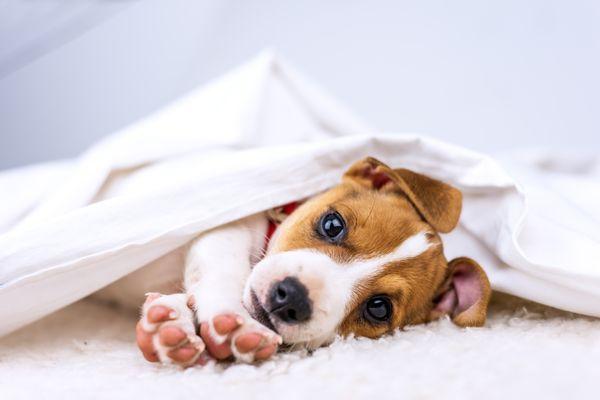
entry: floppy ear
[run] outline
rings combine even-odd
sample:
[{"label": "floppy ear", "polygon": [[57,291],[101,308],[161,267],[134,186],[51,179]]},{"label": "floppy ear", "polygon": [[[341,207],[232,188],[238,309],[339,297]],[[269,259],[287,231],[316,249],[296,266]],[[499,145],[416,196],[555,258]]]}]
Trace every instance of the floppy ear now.
[{"label": "floppy ear", "polygon": [[462,193],[457,189],[442,182],[414,172],[407,169],[392,169],[375,158],[368,157],[351,166],[349,170],[345,173],[344,178],[353,180],[371,189],[383,191],[399,191],[405,195],[426,222],[439,232],[444,233],[450,232],[457,224],[460,216],[462,205]]},{"label": "floppy ear", "polygon": [[438,290],[430,316],[430,321],[445,315],[450,315],[453,322],[457,325],[462,327],[483,326],[486,320],[487,308],[491,294],[491,288],[487,276],[481,267],[474,260],[464,257],[452,260],[448,265],[448,274],[445,281]]}]

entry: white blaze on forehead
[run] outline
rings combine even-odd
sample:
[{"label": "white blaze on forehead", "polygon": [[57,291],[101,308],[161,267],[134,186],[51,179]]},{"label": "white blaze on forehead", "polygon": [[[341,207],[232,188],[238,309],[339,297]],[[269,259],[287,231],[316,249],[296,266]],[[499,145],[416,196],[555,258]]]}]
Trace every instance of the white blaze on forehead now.
[{"label": "white blaze on forehead", "polygon": [[345,270],[349,272],[354,279],[354,284],[359,280],[365,279],[378,273],[382,270],[384,266],[392,262],[396,262],[416,257],[427,251],[432,245],[428,238],[427,232],[419,232],[404,241],[390,253],[378,257],[352,262],[348,264],[341,264]]},{"label": "white blaze on forehead", "polygon": [[429,240],[427,231],[422,231],[412,236],[405,240],[390,253],[371,260],[379,260],[385,264],[392,261],[398,261],[416,257],[427,251],[432,244]]},{"label": "white blaze on forehead", "polygon": [[246,286],[245,299],[246,304],[250,304],[249,288],[253,289],[262,303],[266,302],[267,292],[273,283],[289,276],[295,276],[307,286],[313,305],[313,315],[307,323],[296,325],[278,325],[279,332],[286,343],[306,342],[316,347],[333,338],[339,325],[345,316],[355,287],[362,281],[378,274],[390,263],[417,257],[427,251],[434,243],[429,242],[427,232],[420,232],[407,239],[391,252],[381,256],[344,263],[337,262],[322,252],[311,249],[292,250],[268,256],[256,265]]}]

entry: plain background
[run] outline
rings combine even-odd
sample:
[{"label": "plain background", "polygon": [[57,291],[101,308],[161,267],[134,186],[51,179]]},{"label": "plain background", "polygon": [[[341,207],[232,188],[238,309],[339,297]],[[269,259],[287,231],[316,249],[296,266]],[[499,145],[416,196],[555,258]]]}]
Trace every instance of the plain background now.
[{"label": "plain background", "polygon": [[93,142],[166,105],[184,93],[252,57],[264,47],[271,47],[377,128],[387,131],[415,131],[491,153],[518,147],[544,147],[598,152],[600,145],[600,2],[592,0],[560,1],[545,0],[461,1],[332,1],[151,0],[139,1],[112,0],[0,0],[0,169],[77,155]]}]

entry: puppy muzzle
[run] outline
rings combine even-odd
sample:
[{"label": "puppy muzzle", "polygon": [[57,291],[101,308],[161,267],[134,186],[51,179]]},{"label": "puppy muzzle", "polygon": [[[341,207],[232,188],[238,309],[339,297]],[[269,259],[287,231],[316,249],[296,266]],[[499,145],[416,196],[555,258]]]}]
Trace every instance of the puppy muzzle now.
[{"label": "puppy muzzle", "polygon": [[346,302],[351,289],[345,285],[342,270],[332,259],[321,253],[307,249],[290,251],[268,255],[255,266],[247,282],[244,297],[244,304],[252,316],[260,322],[278,332],[287,344],[304,343],[314,348],[333,338],[338,326],[344,315]]}]

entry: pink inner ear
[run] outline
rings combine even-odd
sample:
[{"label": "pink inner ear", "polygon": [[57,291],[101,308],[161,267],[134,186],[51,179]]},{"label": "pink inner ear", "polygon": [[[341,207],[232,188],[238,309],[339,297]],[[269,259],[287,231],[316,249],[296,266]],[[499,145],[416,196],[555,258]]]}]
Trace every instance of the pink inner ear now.
[{"label": "pink inner ear", "polygon": [[452,287],[440,296],[436,301],[436,305],[434,310],[442,314],[452,314],[456,308],[457,300],[456,293],[453,287]]},{"label": "pink inner ear", "polygon": [[375,189],[379,189],[389,182],[391,180],[387,174],[380,172],[376,172],[371,175],[372,184]]},{"label": "pink inner ear", "polygon": [[461,312],[465,311],[475,304],[482,296],[482,289],[479,275],[475,267],[468,263],[461,263],[456,266],[453,275],[453,284],[458,300],[458,305],[454,311],[454,315],[460,314]]},{"label": "pink inner ear", "polygon": [[377,166],[370,165],[364,169],[362,173],[363,177],[370,179],[372,183],[374,189],[379,189],[392,180],[388,175],[383,172],[377,170]]},{"label": "pink inner ear", "polygon": [[475,268],[468,263],[461,263],[456,266],[453,272],[452,283],[449,289],[439,297],[436,301],[435,311],[446,314],[450,314],[455,316],[467,310],[477,302],[482,296],[482,290],[479,276]]}]

